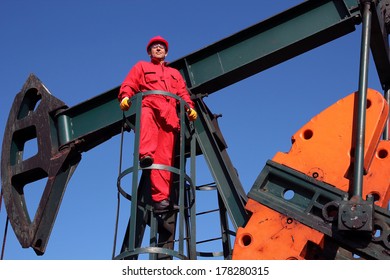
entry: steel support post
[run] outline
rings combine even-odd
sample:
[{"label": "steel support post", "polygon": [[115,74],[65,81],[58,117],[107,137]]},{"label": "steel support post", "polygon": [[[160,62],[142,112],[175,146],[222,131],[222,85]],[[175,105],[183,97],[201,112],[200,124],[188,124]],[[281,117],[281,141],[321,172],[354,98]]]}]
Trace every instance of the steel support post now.
[{"label": "steel support post", "polygon": [[360,59],[359,82],[357,109],[355,117],[356,122],[355,149],[354,170],[353,191],[353,195],[360,197],[362,196],[364,169],[364,158],[365,134],[366,114],[367,98],[368,70],[369,62],[370,42],[371,20],[372,16],[371,11],[371,1],[363,1],[364,7],[363,16],[362,35]]}]

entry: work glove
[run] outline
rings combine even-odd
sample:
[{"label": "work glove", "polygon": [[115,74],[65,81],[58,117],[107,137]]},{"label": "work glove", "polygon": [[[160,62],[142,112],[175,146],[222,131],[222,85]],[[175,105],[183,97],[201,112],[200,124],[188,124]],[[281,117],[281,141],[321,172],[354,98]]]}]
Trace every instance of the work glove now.
[{"label": "work glove", "polygon": [[120,103],[120,108],[122,111],[126,111],[130,108],[131,102],[130,102],[128,97],[124,97]]},{"label": "work glove", "polygon": [[197,118],[197,113],[193,108],[189,108],[187,111],[187,115],[188,115],[190,121],[195,121]]}]

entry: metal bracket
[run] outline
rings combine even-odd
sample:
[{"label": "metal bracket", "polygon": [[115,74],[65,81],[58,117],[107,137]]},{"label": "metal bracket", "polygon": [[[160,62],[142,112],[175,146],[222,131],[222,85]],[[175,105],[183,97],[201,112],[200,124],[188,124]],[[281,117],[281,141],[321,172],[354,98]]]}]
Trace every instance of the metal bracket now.
[{"label": "metal bracket", "polygon": [[378,5],[379,5],[380,10],[381,14],[382,14],[386,29],[387,33],[390,33],[390,1],[388,0],[381,0]]},{"label": "metal bracket", "polygon": [[361,197],[357,196],[353,196],[350,200],[344,201],[339,202],[338,219],[338,230],[351,230],[373,232],[374,207],[374,201],[372,197],[370,197],[365,202]]}]

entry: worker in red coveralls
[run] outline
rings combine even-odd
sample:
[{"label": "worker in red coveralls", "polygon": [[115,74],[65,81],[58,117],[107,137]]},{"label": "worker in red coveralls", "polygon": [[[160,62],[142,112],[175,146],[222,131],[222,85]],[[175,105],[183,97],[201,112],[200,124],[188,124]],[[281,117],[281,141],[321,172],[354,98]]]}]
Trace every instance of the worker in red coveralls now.
[{"label": "worker in red coveralls", "polygon": [[[136,63],[130,71],[120,87],[118,98],[120,102],[120,108],[125,111],[129,109],[131,105],[130,98],[137,93],[153,90],[162,90],[179,96],[187,102],[190,107],[186,108],[187,114],[190,121],[194,121],[197,117],[197,112],[193,109],[194,105],[186,88],[185,82],[179,71],[168,66],[165,60],[168,52],[168,42],[160,36],[156,36],[151,39],[147,45],[146,50],[151,59],[151,62],[141,61]],[[143,98],[142,104],[140,124],[140,147],[139,151],[140,159],[140,167],[144,168],[150,166],[154,163],[172,166],[175,141],[176,135],[180,128],[180,124],[176,109],[177,101],[176,99],[163,95],[148,95]],[[177,205],[172,204],[169,199],[172,175],[170,171],[153,169],[150,172],[151,190],[154,212],[163,212],[168,210],[177,209]]]}]

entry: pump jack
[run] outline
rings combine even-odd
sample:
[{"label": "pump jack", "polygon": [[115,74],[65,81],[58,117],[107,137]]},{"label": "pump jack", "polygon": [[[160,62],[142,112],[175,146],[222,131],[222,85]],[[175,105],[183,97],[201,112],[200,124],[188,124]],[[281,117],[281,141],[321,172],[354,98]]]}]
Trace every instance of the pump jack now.
[{"label": "pump jack", "polygon": [[[301,4],[171,63],[171,65],[181,71],[194,100],[199,117],[192,125],[181,115],[182,126],[175,167],[151,166],[170,170],[178,178],[175,186],[180,212],[154,216],[147,195],[147,170],[143,170],[139,181],[137,161],[118,178],[118,188],[122,195],[131,200],[131,215],[120,254],[114,259],[137,259],[138,255],[146,253],[157,259],[167,258],[194,259],[203,254],[196,249],[194,191],[206,186],[195,186],[192,177],[184,173],[186,161],[191,162],[194,157],[203,156],[208,164],[218,193],[223,251],[223,258],[228,259],[352,259],[355,253],[364,259],[390,259],[390,213],[386,208],[390,198],[390,143],[388,139],[388,106],[390,79],[390,65],[388,41],[390,1],[348,0],[311,0]],[[51,94],[36,76],[31,75],[15,98],[9,116],[2,145],[2,190],[9,220],[22,247],[34,249],[38,255],[44,254],[66,186],[81,159],[81,153],[86,152],[127,129],[137,128],[141,94],[137,96],[131,109],[124,114],[119,110],[117,98],[119,86],[71,108]],[[266,163],[249,193],[245,193],[227,152],[225,140],[218,126],[217,118],[204,103],[203,97],[310,50],[354,31],[357,24],[362,24],[361,62],[358,90],[326,109],[301,128],[293,137],[292,149],[287,153],[278,153]],[[47,177],[47,183],[35,216],[32,222],[26,209],[23,190],[25,185]],[[367,62],[371,50],[385,97],[367,87]],[[37,138],[38,154],[26,160],[22,158],[25,142]],[[125,192],[120,180],[131,172],[133,176],[132,193]],[[151,227],[151,245],[146,248],[140,247],[146,225]],[[231,249],[228,216],[234,229],[235,243]],[[174,249],[176,225],[179,219],[179,250]],[[161,91],[153,94],[169,94]]]}]

